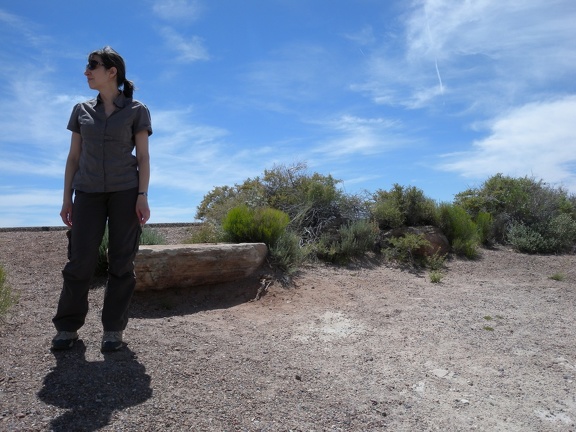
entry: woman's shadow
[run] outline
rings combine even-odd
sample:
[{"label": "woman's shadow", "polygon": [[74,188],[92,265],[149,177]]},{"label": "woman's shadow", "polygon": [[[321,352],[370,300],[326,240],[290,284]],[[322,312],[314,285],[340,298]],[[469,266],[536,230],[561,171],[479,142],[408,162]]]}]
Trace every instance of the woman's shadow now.
[{"label": "woman's shadow", "polygon": [[57,363],[55,368],[45,377],[42,388],[38,394],[39,399],[48,404],[68,410],[51,421],[51,431],[95,431],[109,424],[113,412],[143,403],[151,397],[150,376],[146,374],[144,366],[137,361],[135,354],[125,346],[120,351],[105,355],[104,361],[88,362],[85,357],[86,348],[83,342],[78,340],[72,350],[53,353]]}]

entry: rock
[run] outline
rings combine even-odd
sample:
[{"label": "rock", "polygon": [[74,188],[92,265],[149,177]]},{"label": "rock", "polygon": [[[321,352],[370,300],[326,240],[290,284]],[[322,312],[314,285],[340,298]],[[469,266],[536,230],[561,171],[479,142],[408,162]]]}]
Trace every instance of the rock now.
[{"label": "rock", "polygon": [[184,288],[193,286],[223,283],[238,280],[249,276],[261,266],[264,261],[268,251],[267,246],[262,243],[218,244],[190,244],[168,245],[153,245],[141,246],[135,259],[136,291],[155,290],[161,290],[169,288]]}]

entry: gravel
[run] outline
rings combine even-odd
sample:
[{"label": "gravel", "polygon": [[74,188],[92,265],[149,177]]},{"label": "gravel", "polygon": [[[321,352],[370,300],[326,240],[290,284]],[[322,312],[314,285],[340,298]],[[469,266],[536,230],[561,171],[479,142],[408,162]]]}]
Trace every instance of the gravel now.
[{"label": "gravel", "polygon": [[[74,350],[54,354],[48,349],[54,332],[51,322],[61,286],[61,270],[66,260],[66,239],[64,230],[0,231],[0,261],[8,275],[8,283],[19,296],[19,301],[0,328],[0,431],[471,431],[576,431],[576,293],[575,256],[526,256],[501,247],[482,251],[479,260],[450,259],[440,283],[431,283],[427,273],[405,270],[372,258],[343,268],[319,264],[305,267],[289,287],[274,283],[260,300],[254,301],[259,285],[258,274],[236,283],[161,292],[135,294],[125,338],[127,346],[118,353],[102,355],[99,350],[103,280],[96,280],[90,294],[90,312]],[[173,244],[185,240],[190,226],[156,226]],[[564,280],[552,280],[554,274],[565,275]]]}]

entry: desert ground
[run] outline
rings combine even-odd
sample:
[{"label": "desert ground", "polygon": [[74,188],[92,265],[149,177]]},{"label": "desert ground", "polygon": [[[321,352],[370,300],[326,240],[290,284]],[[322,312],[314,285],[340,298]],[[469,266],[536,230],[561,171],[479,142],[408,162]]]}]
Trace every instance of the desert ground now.
[{"label": "desert ground", "polygon": [[[101,334],[100,313],[105,282],[96,279],[90,294],[90,312],[77,344],[71,351],[52,353],[49,348],[54,331],[52,321],[61,287],[61,270],[66,261],[66,239],[64,230],[0,230],[0,263],[8,274],[8,283],[19,296],[18,304],[0,325],[0,431],[524,431],[576,431],[576,255],[547,256],[522,255],[504,247],[482,250],[478,260],[449,258],[441,283],[432,283],[425,271],[406,270],[375,256],[341,268],[320,263],[304,267],[288,286],[275,282],[260,300],[254,301],[259,284],[258,275],[234,283],[135,294],[125,338],[126,345],[120,352],[103,355],[99,350]],[[187,226],[156,227],[173,244],[188,238]]]}]

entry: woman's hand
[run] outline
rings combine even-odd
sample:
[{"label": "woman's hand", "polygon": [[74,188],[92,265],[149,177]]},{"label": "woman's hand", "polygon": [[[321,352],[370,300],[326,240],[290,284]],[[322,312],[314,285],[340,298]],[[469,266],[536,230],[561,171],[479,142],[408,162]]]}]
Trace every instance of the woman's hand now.
[{"label": "woman's hand", "polygon": [[60,215],[64,224],[70,227],[72,226],[72,217],[73,205],[71,201],[69,202],[64,202],[61,210]]},{"label": "woman's hand", "polygon": [[142,226],[149,220],[150,216],[150,209],[148,203],[147,197],[144,195],[138,195],[136,206],[136,213],[139,221]]}]

